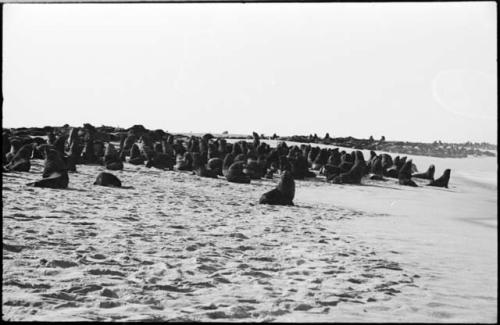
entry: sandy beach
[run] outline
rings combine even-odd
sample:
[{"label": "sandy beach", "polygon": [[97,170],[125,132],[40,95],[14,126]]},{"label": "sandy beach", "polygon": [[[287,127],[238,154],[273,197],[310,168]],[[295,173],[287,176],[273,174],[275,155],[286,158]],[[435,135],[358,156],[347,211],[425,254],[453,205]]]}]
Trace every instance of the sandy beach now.
[{"label": "sandy beach", "polygon": [[[3,320],[23,321],[217,321],[286,321],[325,322],[356,321],[387,322],[497,322],[497,162],[496,158],[447,159],[417,156],[412,158],[421,171],[433,162],[438,176],[447,168],[452,169],[449,189],[422,186],[415,188],[398,185],[397,180],[377,181],[363,179],[363,186],[327,184],[321,176],[314,180],[297,181],[294,207],[258,205],[259,197],[277,184],[279,177],[253,181],[249,184],[234,184],[222,179],[201,178],[188,172],[167,171],[126,164],[124,170],[114,172],[128,188],[110,188],[91,185],[104,166],[78,165],[78,172],[70,175],[69,189],[61,190],[26,187],[26,183],[39,179],[43,168],[43,160],[32,160],[32,172],[3,174],[3,279],[2,294]],[[428,181],[416,180],[420,186]]]}]

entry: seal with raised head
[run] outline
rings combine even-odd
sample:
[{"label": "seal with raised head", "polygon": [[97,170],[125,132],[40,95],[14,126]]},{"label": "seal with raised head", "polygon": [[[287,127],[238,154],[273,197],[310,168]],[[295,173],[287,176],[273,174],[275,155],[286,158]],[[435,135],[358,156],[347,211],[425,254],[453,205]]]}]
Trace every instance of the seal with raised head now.
[{"label": "seal with raised head", "polygon": [[295,182],[293,177],[290,171],[284,171],[281,176],[280,181],[275,189],[269,191],[263,194],[259,200],[259,204],[284,205],[294,205],[293,201],[295,193]]},{"label": "seal with raised head", "polygon": [[451,171],[450,169],[446,169],[443,174],[442,176],[435,180],[431,181],[428,185],[428,186],[443,187],[448,188],[448,184],[450,177]]},{"label": "seal with raised head", "polygon": [[431,164],[426,172],[422,173],[420,173],[412,174],[412,177],[417,178],[432,180],[434,180],[435,166],[432,164]]},{"label": "seal with raised head", "polygon": [[383,172],[382,159],[381,157],[374,157],[371,161],[370,173],[369,178],[373,180],[385,180],[383,176]]},{"label": "seal with raised head", "polygon": [[95,182],[92,184],[95,185],[105,186],[112,187],[121,187],[121,181],[114,175],[110,173],[104,172],[102,172],[98,174],[98,175]]},{"label": "seal with raised head", "polygon": [[412,161],[410,158],[407,162],[405,158],[405,163],[404,163],[399,171],[398,176],[398,181],[400,185],[405,185],[415,187],[417,187],[417,184],[413,181],[411,180],[412,174],[411,176]]},{"label": "seal with raised head", "polygon": [[69,178],[66,166],[63,161],[60,154],[57,150],[45,147],[45,160],[44,169],[41,180],[32,183],[28,183],[27,186],[41,187],[48,188],[67,188],[69,182]]}]

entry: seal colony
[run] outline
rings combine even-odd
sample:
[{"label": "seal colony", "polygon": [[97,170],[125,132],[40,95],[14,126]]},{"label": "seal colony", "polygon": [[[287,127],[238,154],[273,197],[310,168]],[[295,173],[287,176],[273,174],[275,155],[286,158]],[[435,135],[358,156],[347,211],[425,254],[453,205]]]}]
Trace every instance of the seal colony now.
[{"label": "seal colony", "polygon": [[[42,180],[46,151],[52,149],[59,153],[60,147],[48,144],[46,134],[38,135],[42,142],[29,142],[33,151],[29,172],[14,171],[3,174],[4,216],[4,276],[3,307],[6,320],[65,321],[295,321],[353,321],[395,319],[426,321],[495,320],[496,292],[490,282],[474,281],[495,274],[494,251],[495,228],[482,226],[496,219],[495,190],[468,181],[484,168],[496,173],[495,159],[439,159],[389,154],[361,149],[363,158],[353,149],[312,144],[310,149],[300,143],[271,141],[261,136],[236,139],[198,135],[188,149],[190,136],[173,134],[171,140],[164,140],[168,135],[148,131],[152,142],[145,147],[137,136],[126,150],[128,131],[95,128],[94,164],[81,164],[79,156],[71,172],[66,160],[69,182],[66,189],[36,188],[24,184]],[[249,184],[228,182],[222,168],[225,158],[220,152],[231,153],[232,163],[244,161],[243,143],[234,144],[245,138],[247,154],[254,148],[258,159],[247,159],[241,174],[251,179]],[[174,159],[172,169],[146,166],[146,154],[160,153],[160,142],[170,157],[186,159],[189,171],[176,171]],[[447,188],[423,187],[431,181],[413,175],[426,172],[431,164],[435,165],[433,178],[438,179],[448,167],[453,173]],[[396,161],[401,166],[411,159],[411,178],[419,187],[399,185],[399,172],[387,171]],[[122,160],[123,170],[106,169],[104,157],[108,143],[112,143]],[[363,174],[359,183],[333,184],[333,178],[349,171],[357,162]],[[83,148],[86,131],[74,124],[74,149]],[[129,164],[131,145],[138,148],[143,165]],[[474,218],[492,218],[477,226],[463,222],[462,218]],[[217,178],[196,176],[210,169],[218,170]],[[11,137],[17,136],[21,146],[28,136],[11,129]],[[69,145],[65,143],[62,159],[70,159]],[[309,159],[317,162],[317,171],[309,167]],[[471,305],[470,301],[483,294],[485,298]],[[63,130],[56,128],[51,131],[59,138]],[[286,176],[296,186],[284,186]],[[351,173],[345,180],[355,180],[357,173]],[[433,267],[437,259],[449,263]],[[300,167],[304,160],[297,157],[306,157],[307,169]],[[435,288],[440,295],[429,294],[429,288]],[[486,311],[477,318],[477,306]],[[429,303],[441,304],[445,307],[430,307]],[[198,161],[208,161],[203,169]],[[257,173],[267,171],[259,180]],[[332,181],[326,181],[326,173],[330,174]]]},{"label": "seal colony", "polygon": [[[44,159],[44,170],[41,180],[26,184],[30,186],[65,189],[69,186],[69,173],[77,172],[77,164],[89,164],[102,165],[109,171],[124,170],[124,162],[162,170],[177,171],[187,171],[197,176],[217,179],[221,177],[232,183],[249,184],[253,180],[264,178],[272,179],[274,173],[280,174],[280,181],[277,187],[263,194],[258,203],[263,204],[292,205],[295,194],[295,180],[303,180],[312,179],[319,175],[325,176],[327,182],[334,184],[349,184],[360,185],[365,177],[378,181],[387,181],[387,178],[396,178],[400,185],[419,187],[411,178],[419,178],[431,181],[426,185],[448,188],[451,170],[447,168],[439,179],[434,179],[435,166],[431,164],[426,172],[418,173],[415,165],[406,157],[370,152],[370,157],[367,161],[360,150],[349,152],[335,148],[323,149],[306,144],[289,146],[282,140],[274,149],[268,144],[260,141],[260,136],[254,131],[251,142],[241,140],[231,144],[223,138],[217,138],[210,134],[206,134],[202,137],[192,136],[187,139],[167,133],[162,130],[149,130],[140,125],[135,125],[123,132],[117,132],[112,128],[107,127],[97,128],[87,123],[81,128],[65,126],[61,128],[44,127],[46,140],[40,137],[40,133],[19,132],[4,130],[2,135],[3,151],[3,172],[30,172],[30,159]],[[106,172],[98,175],[93,185],[121,187],[121,181],[113,174]],[[111,141],[119,142],[119,149],[115,148]]]}]

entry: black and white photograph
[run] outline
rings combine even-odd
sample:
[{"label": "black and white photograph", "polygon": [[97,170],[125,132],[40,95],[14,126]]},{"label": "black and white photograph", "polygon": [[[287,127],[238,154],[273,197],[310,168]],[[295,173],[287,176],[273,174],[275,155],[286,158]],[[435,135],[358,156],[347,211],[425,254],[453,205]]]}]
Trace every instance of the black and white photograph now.
[{"label": "black and white photograph", "polygon": [[64,2],[14,0],[1,2],[2,44],[2,320],[13,322],[248,322],[473,323],[498,323],[498,157],[497,3],[492,1],[420,2],[338,2],[96,1]]}]

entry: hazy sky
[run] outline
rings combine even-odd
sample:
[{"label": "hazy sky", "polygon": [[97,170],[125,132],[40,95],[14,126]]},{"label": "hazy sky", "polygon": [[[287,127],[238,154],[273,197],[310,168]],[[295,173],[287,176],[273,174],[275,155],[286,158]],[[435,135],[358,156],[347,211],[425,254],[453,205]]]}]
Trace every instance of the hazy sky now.
[{"label": "hazy sky", "polygon": [[320,135],[370,137],[413,141],[485,141],[496,143],[497,127],[497,22],[495,2],[457,3],[405,3],[185,4],[17,4],[5,5],[3,12],[3,122],[4,127],[95,124],[128,127],[134,124],[176,132],[202,132],[258,133],[286,135],[316,133]]}]

